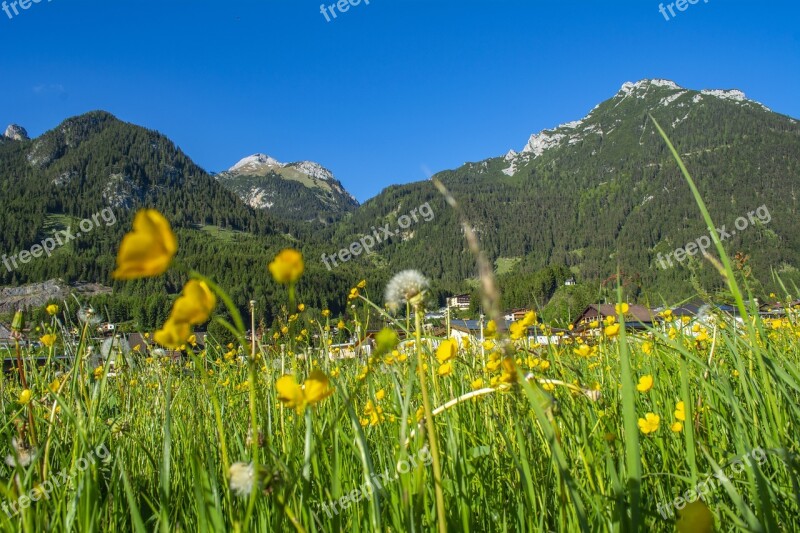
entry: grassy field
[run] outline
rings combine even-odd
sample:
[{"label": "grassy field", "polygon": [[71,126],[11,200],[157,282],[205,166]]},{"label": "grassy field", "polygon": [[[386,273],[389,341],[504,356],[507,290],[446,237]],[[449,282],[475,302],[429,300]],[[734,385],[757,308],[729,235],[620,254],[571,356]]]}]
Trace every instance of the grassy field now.
[{"label": "grassy field", "polygon": [[[326,339],[325,325],[299,313],[288,334],[259,349],[256,359],[247,356],[249,348],[211,346],[193,361],[175,362],[131,353],[132,366],[119,364],[114,378],[84,363],[58,378],[51,369],[26,368],[32,398],[27,404],[15,375],[3,381],[4,445],[23,435],[34,448],[29,465],[3,468],[1,528],[8,531],[147,531],[296,530],[317,531],[425,531],[437,528],[429,436],[424,429],[416,343],[411,341],[366,360],[330,360],[295,337],[306,324]],[[787,317],[755,321],[752,333],[722,316],[634,335],[600,323],[601,335],[581,343],[567,339],[561,346],[536,346],[521,338],[509,347],[516,364],[502,359],[500,345],[458,345],[454,359],[433,347],[442,340],[421,338],[419,349],[433,408],[470,393],[477,394],[434,415],[447,530],[472,531],[673,530],[678,509],[670,503],[698,486],[720,530],[795,531],[800,527],[797,424],[800,420],[799,311],[789,308]],[[315,368],[329,376],[333,394],[299,412],[279,402],[275,382],[286,373],[305,379]],[[231,464],[254,460],[258,460],[252,492],[240,496],[229,488]],[[656,428],[639,427],[649,412],[661,418]],[[253,413],[262,438],[247,441]],[[62,321],[54,316],[52,327],[58,332]],[[36,503],[19,499],[38,496]]]}]

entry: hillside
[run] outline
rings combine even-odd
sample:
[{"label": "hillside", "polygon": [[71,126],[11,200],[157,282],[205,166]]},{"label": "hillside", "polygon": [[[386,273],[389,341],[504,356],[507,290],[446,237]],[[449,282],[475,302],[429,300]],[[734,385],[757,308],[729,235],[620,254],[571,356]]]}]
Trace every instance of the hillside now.
[{"label": "hillside", "polygon": [[[762,276],[760,281],[774,287],[769,272],[773,267],[788,281],[800,281],[796,267],[800,262],[800,236],[796,231],[797,202],[796,191],[800,185],[800,126],[796,120],[775,113],[737,91],[693,91],[664,80],[647,80],[625,84],[614,97],[598,105],[583,119],[532,135],[522,150],[437,174],[465,208],[491,260],[515,264],[515,273],[531,273],[551,265],[567,265],[580,281],[604,281],[619,269],[634,295],[675,298],[693,293],[690,268],[697,268],[697,278],[707,289],[719,286],[719,274],[695,258],[673,268],[660,268],[658,259],[707,233],[683,177],[648,117],[650,112],[671,136],[697,181],[714,219],[730,231],[738,218],[765,206],[770,217],[754,217],[744,230],[731,235],[725,243],[729,251],[749,254],[748,265]],[[474,261],[467,251],[454,216],[428,182],[390,187],[363,205],[350,220],[331,231],[332,242],[349,242],[351,236],[386,221],[393,223],[398,214],[428,201],[436,214],[435,220],[414,226],[414,235],[380,247],[372,261],[388,262],[397,268],[417,267],[434,277],[454,283],[474,275]]]},{"label": "hillside", "polygon": [[[378,287],[397,269],[418,268],[433,280],[433,298],[441,302],[443,294],[468,290],[475,275],[474,259],[467,249],[456,216],[429,182],[392,186],[360,207],[328,170],[309,162],[285,164],[258,153],[216,177],[209,175],[165,137],[153,131],[119,121],[108,113],[96,112],[69,119],[37,138],[30,140],[22,127],[10,127],[0,139],[0,249],[10,258],[98,213],[114,214],[92,228],[92,238],[77,238],[57,248],[49,258],[0,267],[0,284],[12,286],[58,278],[68,283],[91,282],[113,286],[117,297],[103,300],[113,315],[151,324],[163,319],[170,300],[191,268],[211,273],[230,290],[243,309],[251,296],[265,303],[264,318],[272,320],[276,290],[265,268],[270,255],[285,246],[298,246],[306,254],[305,304],[344,310],[346,289],[364,277]],[[507,287],[504,305],[511,307],[547,302],[568,275],[578,279],[581,302],[602,285],[612,286],[618,268],[631,297],[658,303],[721,287],[719,275],[696,255],[678,263],[674,250],[705,236],[704,224],[682,176],[648,118],[649,112],[663,125],[685,159],[719,227],[727,226],[725,245],[731,253],[741,252],[739,265],[749,281],[758,296],[775,288],[771,268],[787,283],[800,283],[800,236],[796,231],[797,189],[800,185],[800,126],[795,119],[775,113],[737,91],[694,91],[660,79],[624,84],[617,94],[596,106],[582,119],[531,135],[522,149],[437,174],[460,202]],[[121,285],[109,279],[117,245],[139,206],[157,207],[170,219],[181,241],[176,270],[160,280]],[[345,261],[329,259],[368,234],[377,239],[371,251]],[[558,301],[575,300],[575,295],[561,295]]]}]

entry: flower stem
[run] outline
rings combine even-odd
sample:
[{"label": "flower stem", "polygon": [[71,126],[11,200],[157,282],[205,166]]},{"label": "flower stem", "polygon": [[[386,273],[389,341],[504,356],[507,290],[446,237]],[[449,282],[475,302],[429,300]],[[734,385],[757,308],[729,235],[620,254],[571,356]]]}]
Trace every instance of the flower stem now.
[{"label": "flower stem", "polygon": [[446,533],[447,529],[442,484],[441,470],[433,416],[430,401],[428,394],[421,343],[421,305],[417,304],[415,307],[415,324],[416,346],[418,361],[417,368],[422,394],[426,425],[432,461],[435,490],[438,529],[440,533]]}]

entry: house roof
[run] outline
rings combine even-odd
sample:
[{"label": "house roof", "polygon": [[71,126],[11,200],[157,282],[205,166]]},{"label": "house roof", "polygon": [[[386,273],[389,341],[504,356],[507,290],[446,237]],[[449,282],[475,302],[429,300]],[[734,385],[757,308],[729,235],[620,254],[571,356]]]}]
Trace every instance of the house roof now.
[{"label": "house roof", "polygon": [[453,320],[451,323],[451,328],[456,329],[460,331],[465,331],[471,333],[475,332],[478,333],[480,332],[480,322],[477,320]]},{"label": "house roof", "polygon": [[[653,322],[657,313],[648,308],[643,306],[633,304],[635,305],[629,305],[629,310],[626,316],[632,317],[635,321],[642,322]],[[618,316],[614,304],[590,304],[587,308],[578,318],[575,323],[577,323],[593,310],[599,315],[604,318],[610,316]]]}]

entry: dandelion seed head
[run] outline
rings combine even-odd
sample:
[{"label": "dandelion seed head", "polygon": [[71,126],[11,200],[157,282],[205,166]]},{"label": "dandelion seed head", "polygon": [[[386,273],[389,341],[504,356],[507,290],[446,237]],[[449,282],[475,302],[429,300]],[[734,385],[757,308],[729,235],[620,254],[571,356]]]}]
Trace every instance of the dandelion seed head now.
[{"label": "dandelion seed head", "polygon": [[405,270],[395,275],[389,282],[386,287],[385,296],[386,305],[390,310],[395,311],[402,305],[408,302],[425,291],[429,286],[429,281],[418,270]]},{"label": "dandelion seed head", "polygon": [[98,324],[102,321],[102,317],[98,316],[95,311],[92,307],[85,306],[80,308],[77,313],[77,316],[80,322],[93,326]]},{"label": "dandelion seed head", "polygon": [[15,453],[11,455],[6,456],[5,463],[12,468],[18,464],[22,467],[27,467],[33,460],[36,450],[19,441],[15,438],[12,438],[12,444]]},{"label": "dandelion seed head", "polygon": [[236,496],[243,497],[248,497],[254,488],[255,480],[255,473],[252,463],[236,462],[229,467],[229,485],[231,490]]}]

